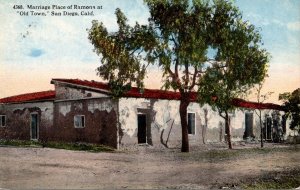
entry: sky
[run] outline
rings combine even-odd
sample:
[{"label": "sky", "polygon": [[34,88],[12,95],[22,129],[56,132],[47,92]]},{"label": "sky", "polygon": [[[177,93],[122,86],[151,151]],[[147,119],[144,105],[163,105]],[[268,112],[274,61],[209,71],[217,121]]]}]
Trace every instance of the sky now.
[{"label": "sky", "polygon": [[[129,20],[129,24],[134,25],[135,21],[146,25],[149,12],[142,0],[70,0],[58,1],[52,0],[44,1],[28,0],[24,1],[20,0],[0,0],[0,19],[1,23],[0,34],[0,98],[25,93],[55,89],[50,83],[52,78],[76,78],[84,80],[103,80],[96,73],[96,69],[100,64],[100,58],[93,50],[93,46],[88,39],[87,29],[91,27],[91,20],[101,20],[110,32],[117,30],[116,18],[114,14],[116,8],[120,8],[125,14]],[[256,26],[262,35],[263,45],[271,55],[271,59],[269,63],[268,77],[263,88],[263,93],[274,92],[267,102],[278,103],[278,93],[290,92],[300,87],[300,0],[235,0],[235,3],[243,14],[243,18]],[[69,5],[90,6],[97,6],[93,11],[93,16],[51,16],[51,11],[60,12],[64,11],[82,13],[80,9],[67,9]],[[160,70],[153,67],[145,81],[147,88],[161,88],[161,82],[159,78]],[[65,6],[65,9],[36,10],[36,12],[44,12],[47,16],[33,16],[30,11],[27,15],[22,15],[29,11],[27,5],[42,6],[50,6],[54,5]],[[24,9],[14,9],[14,5],[22,5]],[[254,95],[249,95],[248,100],[254,100]]]}]

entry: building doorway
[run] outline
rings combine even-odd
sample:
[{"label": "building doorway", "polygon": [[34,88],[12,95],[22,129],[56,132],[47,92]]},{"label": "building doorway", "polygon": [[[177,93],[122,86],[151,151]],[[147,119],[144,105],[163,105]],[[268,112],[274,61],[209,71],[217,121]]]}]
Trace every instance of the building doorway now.
[{"label": "building doorway", "polygon": [[266,131],[266,136],[265,140],[272,140],[272,119],[269,115],[267,118],[266,116],[266,130],[265,133]]},{"label": "building doorway", "polygon": [[39,127],[38,114],[31,114],[31,130],[30,132],[31,136],[31,140],[36,140],[38,139]]},{"label": "building doorway", "polygon": [[248,112],[246,113],[245,114],[245,129],[243,137],[244,140],[250,138],[254,138],[253,129],[253,113]]},{"label": "building doorway", "polygon": [[147,143],[147,119],[146,114],[138,114],[137,121],[138,119],[138,142],[139,144],[143,143]]}]

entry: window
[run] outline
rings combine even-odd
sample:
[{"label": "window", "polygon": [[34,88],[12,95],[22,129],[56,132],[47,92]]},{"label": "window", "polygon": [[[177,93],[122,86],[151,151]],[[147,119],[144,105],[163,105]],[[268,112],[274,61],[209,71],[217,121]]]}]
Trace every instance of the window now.
[{"label": "window", "polygon": [[0,115],[0,125],[1,127],[5,127],[6,125],[6,116],[4,115]]},{"label": "window", "polygon": [[84,128],[85,126],[85,116],[83,115],[75,115],[74,118],[74,127],[77,128]]},{"label": "window", "polygon": [[195,125],[196,127],[195,120],[195,113],[188,113],[188,134],[190,134],[194,135],[195,133]]}]

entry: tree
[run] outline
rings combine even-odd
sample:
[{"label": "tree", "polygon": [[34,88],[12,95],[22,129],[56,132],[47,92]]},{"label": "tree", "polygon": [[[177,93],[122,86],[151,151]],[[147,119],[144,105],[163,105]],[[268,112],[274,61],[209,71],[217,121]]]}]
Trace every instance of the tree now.
[{"label": "tree", "polygon": [[[203,80],[207,74],[211,76],[212,71],[226,68],[227,59],[230,54],[226,49],[228,45],[233,52],[232,44],[243,47],[244,51],[239,51],[242,55],[236,55],[231,57],[230,63],[236,62],[239,66],[230,70],[240,77],[250,77],[249,83],[255,82],[251,74],[261,74],[257,71],[261,70],[259,64],[252,64],[253,61],[257,61],[264,52],[259,50],[257,44],[260,40],[252,25],[248,25],[241,20],[241,15],[236,7],[231,2],[224,0],[196,0],[192,1],[186,0],[145,0],[150,12],[149,24],[145,25],[141,25],[137,23],[133,26],[127,25],[127,19],[120,9],[116,10],[117,23],[119,27],[117,32],[108,32],[102,22],[93,21],[92,26],[89,30],[89,39],[94,46],[97,54],[101,56],[101,65],[97,69],[98,75],[109,81],[113,93],[116,97],[120,96],[133,85],[137,86],[142,90],[144,85],[143,80],[149,65],[155,65],[162,69],[163,77],[163,88],[179,91],[181,95],[179,110],[181,120],[182,134],[182,152],[189,152],[189,147],[187,121],[187,108],[191,100],[192,92],[198,89],[202,89]],[[212,47],[218,50],[217,56],[214,60],[208,58],[208,52]],[[251,56],[246,61],[244,56]],[[238,64],[241,62],[245,63],[248,60],[248,64]],[[252,47],[244,48],[248,45]],[[264,63],[264,59],[260,62]]]},{"label": "tree", "polygon": [[[212,42],[212,47],[216,52],[211,66],[206,69],[206,73],[199,81],[198,97],[200,104],[209,103],[213,109],[218,110],[219,114],[225,121],[225,131],[229,148],[232,150],[230,126],[230,119],[229,112],[236,110],[232,103],[232,100],[247,94],[248,90],[253,87],[253,85],[262,81],[265,77],[267,72],[268,54],[264,49],[260,48],[261,44],[261,37],[255,27],[247,22],[243,22],[241,15],[238,10],[229,3],[222,1],[217,1],[216,13],[220,14],[224,24],[220,30],[213,31],[215,36]],[[223,15],[224,11],[226,13],[230,12],[230,17],[226,14]],[[218,23],[214,28],[221,27]]]},{"label": "tree", "polygon": [[[266,81],[264,80],[255,86],[256,94],[256,98],[258,103],[262,103],[270,97],[274,92],[268,92],[264,94],[261,93],[263,85],[263,83]],[[262,120],[262,116],[261,109],[257,109],[259,110],[255,110],[256,115],[259,117],[260,131],[261,148],[263,148],[263,131]]]},{"label": "tree", "polygon": [[298,134],[300,131],[300,88],[298,88],[291,93],[287,92],[279,95],[279,100],[280,100],[284,101],[284,105],[287,117],[291,118],[290,129],[294,130],[298,130]]}]

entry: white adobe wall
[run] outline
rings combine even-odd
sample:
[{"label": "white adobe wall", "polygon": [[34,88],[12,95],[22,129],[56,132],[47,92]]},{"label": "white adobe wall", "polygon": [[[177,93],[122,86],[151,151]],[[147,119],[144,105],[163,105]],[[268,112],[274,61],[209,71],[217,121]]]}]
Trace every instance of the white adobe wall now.
[{"label": "white adobe wall", "polygon": [[73,87],[69,87],[63,84],[55,84],[56,98],[57,100],[66,99],[78,99],[89,98],[93,98],[108,97],[108,95],[98,92],[91,91],[89,90],[85,90],[78,88]]},{"label": "white adobe wall", "polygon": [[[246,111],[242,111],[242,113],[249,112],[253,113],[253,130],[254,134],[259,141],[260,137],[260,123],[258,113],[259,115],[259,110],[251,110],[244,110]],[[286,131],[283,137],[284,141],[285,140],[289,137],[287,136],[293,136],[295,132],[289,128],[291,120],[288,118],[286,121]],[[267,115],[271,117],[272,119],[272,114],[274,110],[266,109],[261,111],[262,121],[263,128],[264,127],[263,123],[265,122],[265,115]],[[279,111],[280,116],[279,127],[280,128],[282,129],[282,116],[286,113],[283,111]],[[245,129],[245,125],[243,122],[243,126]],[[257,114],[256,113],[257,112]]]},{"label": "white adobe wall", "polygon": [[[117,110],[115,104],[110,100],[112,99],[98,98],[90,98],[92,99],[88,99],[76,100],[79,101],[79,102],[75,103],[76,107],[80,110],[84,109],[83,108],[83,102],[80,102],[81,101],[85,101],[89,102],[87,103],[88,111],[91,111],[89,112],[94,113],[95,110],[102,111],[106,111],[109,113],[113,109]],[[65,116],[71,111],[72,103],[74,106],[73,100],[59,100],[54,102],[59,102],[61,103],[57,104],[59,113]],[[100,100],[102,101],[99,101]]]},{"label": "white adobe wall", "polygon": [[49,121],[53,121],[53,102],[51,101],[47,101],[45,102],[37,102],[21,103],[5,104],[1,105],[0,110],[4,111],[5,112],[13,112],[17,110],[20,110],[32,108],[36,107],[40,109],[42,114],[41,116],[42,118],[40,119],[44,119]]},{"label": "white adobe wall", "polygon": [[[163,138],[165,141],[169,132],[170,132],[170,137],[169,142],[172,142],[172,145],[175,146],[180,144],[180,136],[181,132],[180,125],[180,117],[178,111],[179,101],[167,100],[159,100],[139,98],[119,98],[119,121],[123,134],[120,138],[120,148],[130,147],[131,148],[138,144],[137,132],[138,122],[137,123],[138,114],[145,113],[142,111],[148,110],[147,115],[147,120],[148,126],[147,128],[151,127],[151,138],[146,140],[152,141],[154,146],[162,146],[160,139],[161,134],[164,129],[164,133]],[[171,126],[172,126],[172,130],[170,131]],[[149,134],[149,132],[146,133]]]},{"label": "white adobe wall", "polygon": [[[119,101],[119,121],[124,134],[120,141],[121,147],[124,146],[137,144],[137,116],[140,110],[148,108],[152,114],[146,118],[151,120],[151,137],[154,146],[162,146],[160,137],[163,130],[163,140],[166,140],[169,132],[170,132],[170,136],[168,145],[173,146],[180,146],[181,142],[181,128],[179,110],[179,106],[180,102],[177,100],[158,100],[154,99],[132,98],[121,98]],[[190,103],[188,111],[196,114],[196,135],[189,135],[190,144],[202,144],[202,125],[204,125],[204,108],[208,109],[208,126],[206,138],[207,138],[207,142],[219,141],[220,132],[220,122],[224,123],[224,119],[220,117],[218,113],[212,110],[211,106],[205,105],[201,108],[198,103]],[[232,132],[235,136],[239,135],[241,140],[244,130],[244,120],[245,118],[244,111],[238,110],[232,118],[231,123]],[[173,120],[174,122],[171,132],[170,131]],[[224,129],[222,129],[222,137],[224,134]],[[235,134],[237,130],[240,134]]]},{"label": "white adobe wall", "polygon": [[167,127],[167,121],[170,119],[175,119],[174,124],[176,125],[180,125],[180,118],[178,110],[179,106],[179,101],[167,100],[152,100],[141,98],[120,98],[119,101],[119,121],[122,127],[124,133],[130,137],[136,136],[137,124],[137,114],[139,113],[138,109],[140,108],[143,109],[150,105],[150,101],[153,101],[153,111],[156,113],[155,118],[150,118],[152,119],[151,126],[155,127],[159,127],[161,130]]},{"label": "white adobe wall", "polygon": [[43,140],[47,140],[48,137],[47,132],[53,125],[53,119],[54,107],[52,101],[45,102],[31,102],[23,103],[9,104],[5,104],[0,107],[0,115],[6,115],[6,126],[0,129],[0,139],[9,139],[30,140],[31,138],[31,114],[38,114],[38,133],[37,138]]}]

